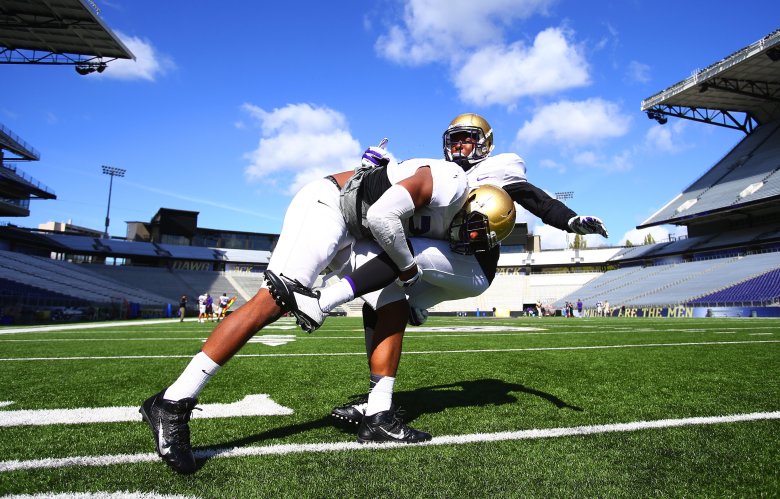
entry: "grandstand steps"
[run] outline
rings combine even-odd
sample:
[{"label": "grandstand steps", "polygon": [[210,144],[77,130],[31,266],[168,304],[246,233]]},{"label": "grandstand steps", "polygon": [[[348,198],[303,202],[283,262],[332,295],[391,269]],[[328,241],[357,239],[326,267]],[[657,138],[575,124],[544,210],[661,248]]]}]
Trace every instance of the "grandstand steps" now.
[{"label": "grandstand steps", "polygon": [[253,295],[247,292],[241,284],[229,273],[224,274],[226,280],[231,284],[238,294],[239,297],[243,299],[244,302],[249,301]]},{"label": "grandstand steps", "polygon": [[659,287],[645,291],[634,296],[625,299],[620,302],[633,305],[641,301],[642,298],[663,292],[697,278],[709,272],[715,271],[731,262],[737,261],[735,257],[731,259],[722,259],[723,261],[707,267],[698,272],[691,273],[688,268],[684,268],[681,266],[689,267],[691,266],[684,263],[678,264],[674,264],[671,270],[680,269],[687,274],[684,277],[674,280],[668,282]]},{"label": "grandstand steps", "polygon": [[194,300],[197,296],[186,283],[177,278],[175,271],[162,267],[122,266],[113,266],[94,264],[83,264],[82,268],[88,271],[117,281],[129,286],[136,287],[165,297],[168,303],[178,303],[182,295],[186,294],[190,300]]},{"label": "grandstand steps", "polygon": [[4,268],[3,277],[21,283],[91,302],[108,302],[125,301],[147,305],[163,305],[169,302],[166,298],[137,287],[125,285],[121,282],[89,272],[79,265],[15,252],[0,251],[0,267]]},{"label": "grandstand steps", "polygon": [[[739,280],[702,294],[692,297],[688,301],[692,302],[708,296],[713,295],[744,284],[761,277],[777,272],[780,267],[780,263],[776,269],[765,271],[761,271]],[[780,286],[778,286],[777,294],[780,298]]]}]

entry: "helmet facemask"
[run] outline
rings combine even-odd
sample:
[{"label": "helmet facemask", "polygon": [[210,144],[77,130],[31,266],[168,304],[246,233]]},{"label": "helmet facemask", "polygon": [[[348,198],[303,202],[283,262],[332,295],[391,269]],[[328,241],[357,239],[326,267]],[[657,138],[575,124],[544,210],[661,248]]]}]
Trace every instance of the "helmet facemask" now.
[{"label": "helmet facemask", "polygon": [[500,187],[488,184],[484,184],[471,190],[462,209],[455,216],[450,224],[449,231],[450,247],[454,252],[467,255],[491,250],[510,234],[514,228],[516,217],[516,210],[513,200],[505,190]]},{"label": "helmet facemask", "polygon": [[[491,141],[489,139],[492,134],[492,130],[488,131],[488,137],[480,127],[474,126],[452,126],[447,129],[443,135],[443,147],[445,159],[456,163],[466,171],[470,170],[474,165],[487,158],[491,151]],[[465,143],[472,144],[473,148],[469,154],[464,156],[460,150],[453,153],[452,149],[453,145],[459,143]]]},{"label": "helmet facemask", "polygon": [[465,207],[454,217],[449,230],[450,247],[453,252],[461,254],[468,255],[489,250],[498,244],[495,233],[489,230],[489,221],[487,216],[477,211],[466,213]]}]

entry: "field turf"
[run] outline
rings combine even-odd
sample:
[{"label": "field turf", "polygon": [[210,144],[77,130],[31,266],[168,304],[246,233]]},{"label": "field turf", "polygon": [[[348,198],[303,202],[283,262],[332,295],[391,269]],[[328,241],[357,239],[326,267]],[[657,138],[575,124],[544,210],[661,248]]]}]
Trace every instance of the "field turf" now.
[{"label": "field turf", "polygon": [[[140,321],[58,330],[0,327],[0,495],[123,497],[780,497],[780,319],[521,318],[517,319],[433,317],[421,328],[408,329],[394,397],[411,426],[431,432],[435,438],[428,446],[361,446],[355,442],[355,430],[336,427],[329,416],[332,407],[366,391],[368,378],[361,324],[358,318],[329,318],[322,329],[308,336],[285,319],[264,330],[216,375],[200,396],[200,404],[234,404],[249,395],[265,394],[287,414],[210,418],[195,416],[190,425],[200,468],[193,476],[177,476],[154,454],[151,434],[135,410],[143,400],[173,382],[216,324]],[[87,422],[97,409],[111,407],[133,408],[131,421]],[[57,421],[57,409],[64,409],[74,421]]]}]

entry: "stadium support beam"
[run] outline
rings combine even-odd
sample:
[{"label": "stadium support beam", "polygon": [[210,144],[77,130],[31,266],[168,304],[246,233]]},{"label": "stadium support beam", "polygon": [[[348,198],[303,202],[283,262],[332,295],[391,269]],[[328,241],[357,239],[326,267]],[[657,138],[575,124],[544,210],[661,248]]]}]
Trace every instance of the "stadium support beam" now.
[{"label": "stadium support beam", "polygon": [[746,96],[780,104],[780,84],[775,83],[724,78],[712,78],[698,86],[701,93],[714,89],[735,94]]},{"label": "stadium support beam", "polygon": [[87,56],[76,54],[69,54],[30,50],[12,49],[0,47],[0,64],[28,64],[71,65],[76,66],[78,72],[78,68],[88,68],[93,71],[103,72],[107,66],[107,63],[118,59],[116,58],[106,58],[95,56]]},{"label": "stadium support beam", "polygon": [[666,116],[671,116],[733,129],[740,130],[746,134],[750,134],[759,123],[749,114],[744,112],[744,118],[740,120],[733,114],[729,111],[725,110],[698,108],[682,106],[665,105],[661,104],[652,107],[646,111],[647,115],[649,119],[654,119],[660,123],[665,124],[667,120]]}]

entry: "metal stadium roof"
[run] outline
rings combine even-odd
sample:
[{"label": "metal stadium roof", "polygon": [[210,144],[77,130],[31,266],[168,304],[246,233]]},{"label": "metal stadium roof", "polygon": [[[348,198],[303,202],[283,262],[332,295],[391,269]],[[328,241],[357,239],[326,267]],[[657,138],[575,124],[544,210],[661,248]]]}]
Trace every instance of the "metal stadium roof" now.
[{"label": "metal stadium roof", "polygon": [[[658,120],[662,124],[666,122],[666,115],[738,129],[748,133],[756,126],[780,118],[780,30],[776,30],[760,40],[732,54],[702,70],[698,70],[690,77],[642,101],[641,110],[647,112],[649,118]],[[745,114],[742,118],[735,116],[735,112]]]},{"label": "metal stadium roof", "polygon": [[129,50],[98,16],[100,10],[89,0],[1,0],[0,5],[0,63],[19,64],[71,64],[88,66],[102,64],[105,69],[105,59],[136,59]]}]

